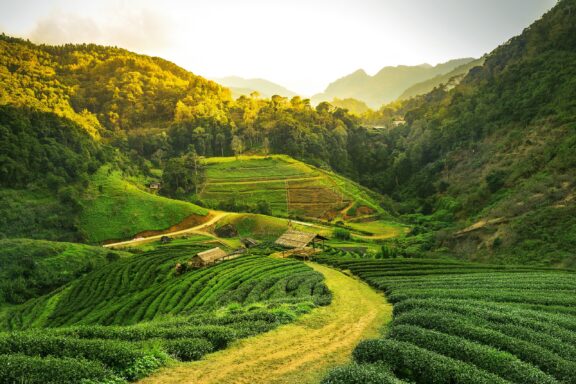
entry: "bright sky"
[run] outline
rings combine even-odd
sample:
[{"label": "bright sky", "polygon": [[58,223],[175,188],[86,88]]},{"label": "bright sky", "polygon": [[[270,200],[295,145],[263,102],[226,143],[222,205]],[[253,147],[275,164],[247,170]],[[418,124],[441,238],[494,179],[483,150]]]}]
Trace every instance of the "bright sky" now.
[{"label": "bright sky", "polygon": [[165,0],[0,0],[0,31],[13,36],[28,38],[34,42],[52,44],[90,42],[123,47],[136,52],[163,57],[197,74],[210,78],[234,75],[249,78],[265,78],[307,96],[323,91],[329,83],[360,68],[372,75],[385,66],[402,64],[411,65],[426,63],[435,64],[456,58],[481,56],[520,32],[555,4],[555,0]]}]

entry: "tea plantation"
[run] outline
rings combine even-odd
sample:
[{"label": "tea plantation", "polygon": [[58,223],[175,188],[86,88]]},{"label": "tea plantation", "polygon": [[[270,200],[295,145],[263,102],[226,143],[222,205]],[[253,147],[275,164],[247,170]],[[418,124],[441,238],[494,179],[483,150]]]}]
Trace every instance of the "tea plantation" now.
[{"label": "tea plantation", "polygon": [[456,261],[416,259],[359,259],[330,248],[321,258],[321,262],[349,271],[381,290],[394,305],[394,318],[383,338],[364,341],[354,350],[354,364],[331,371],[322,384],[349,383],[397,383],[401,382],[434,383],[576,383],[576,272],[504,265],[474,264]]},{"label": "tea plantation", "polygon": [[323,282],[323,276],[299,262],[266,257],[272,250],[262,247],[239,257],[208,268],[190,270],[176,274],[175,263],[184,263],[199,251],[206,249],[204,245],[175,245],[121,259],[79,278],[46,296],[31,300],[22,305],[5,308],[0,313],[0,351],[0,383],[97,383],[119,383],[136,380],[174,359],[185,361],[200,359],[204,354],[226,347],[231,341],[263,332],[290,321],[318,305],[327,305],[331,300],[331,295]]}]

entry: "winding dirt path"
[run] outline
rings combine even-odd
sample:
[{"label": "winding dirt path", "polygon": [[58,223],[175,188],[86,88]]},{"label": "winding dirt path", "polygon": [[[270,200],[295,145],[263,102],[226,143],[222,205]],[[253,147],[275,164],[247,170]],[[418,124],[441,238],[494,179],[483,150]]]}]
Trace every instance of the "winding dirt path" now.
[{"label": "winding dirt path", "polygon": [[140,384],[162,383],[219,384],[246,384],[251,383],[297,384],[318,383],[327,370],[333,367],[347,363],[354,348],[362,339],[377,336],[382,327],[392,319],[392,305],[387,303],[384,297],[372,289],[366,284],[329,267],[313,263],[307,264],[325,276],[327,285],[333,293],[333,302],[328,306],[315,309],[291,324],[282,326],[272,331],[233,343],[229,348],[209,355],[202,361],[178,364],[164,369],[144,380]]},{"label": "winding dirt path", "polygon": [[229,214],[228,212],[215,211],[211,211],[212,217],[207,221],[201,224],[194,227],[189,228],[182,230],[151,236],[138,238],[130,240],[107,244],[103,245],[103,247],[110,248],[117,247],[121,247],[129,245],[134,245],[144,243],[153,240],[158,240],[165,236],[174,236],[191,233],[208,234],[202,230],[208,227],[215,223]]}]

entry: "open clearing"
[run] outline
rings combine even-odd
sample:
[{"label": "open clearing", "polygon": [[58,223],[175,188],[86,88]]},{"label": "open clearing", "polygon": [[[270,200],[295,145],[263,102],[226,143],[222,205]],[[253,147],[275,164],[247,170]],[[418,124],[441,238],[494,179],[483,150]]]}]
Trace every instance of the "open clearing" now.
[{"label": "open clearing", "polygon": [[311,267],[325,276],[327,285],[333,293],[333,302],[328,306],[315,309],[312,313],[303,316],[291,324],[280,327],[270,332],[236,342],[225,350],[208,355],[205,360],[168,367],[141,382],[142,384],[151,383],[299,383],[317,383],[329,368],[344,364],[349,361],[351,353],[360,340],[378,336],[382,327],[390,321],[392,316],[392,306],[386,302],[385,298],[362,282],[333,269],[310,262]]}]

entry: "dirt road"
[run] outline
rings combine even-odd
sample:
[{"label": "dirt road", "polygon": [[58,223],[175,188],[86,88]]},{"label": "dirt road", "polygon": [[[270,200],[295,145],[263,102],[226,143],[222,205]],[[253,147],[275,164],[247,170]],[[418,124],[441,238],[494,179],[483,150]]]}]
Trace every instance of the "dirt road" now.
[{"label": "dirt road", "polygon": [[225,212],[215,211],[211,211],[212,217],[208,221],[201,224],[200,225],[182,230],[152,236],[133,239],[131,240],[114,243],[106,244],[102,246],[108,248],[127,246],[128,245],[134,245],[154,240],[158,240],[164,236],[175,236],[184,234],[195,233],[206,234],[201,231],[204,229],[215,223],[229,214],[230,213]]},{"label": "dirt road", "polygon": [[324,275],[328,286],[334,294],[333,301],[329,306],[315,309],[309,314],[303,316],[294,323],[282,326],[270,332],[236,342],[226,349],[206,356],[204,360],[191,363],[184,363],[163,369],[156,374],[140,382],[142,384],[160,383],[229,384],[255,383],[292,384],[318,383],[327,370],[332,367],[344,364],[349,361],[351,353],[360,340],[378,335],[381,328],[391,320],[392,312],[392,305],[388,304],[383,296],[364,283],[331,268],[310,262],[311,267]]}]

